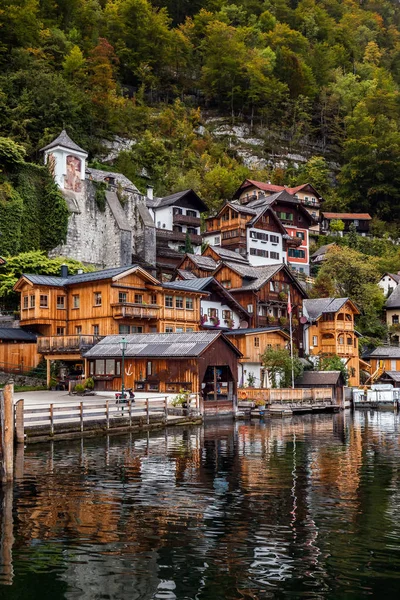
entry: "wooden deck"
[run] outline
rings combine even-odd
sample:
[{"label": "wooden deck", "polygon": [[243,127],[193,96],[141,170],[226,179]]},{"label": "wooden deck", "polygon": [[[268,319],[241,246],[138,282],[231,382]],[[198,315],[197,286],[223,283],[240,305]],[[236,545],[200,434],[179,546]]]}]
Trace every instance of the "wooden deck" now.
[{"label": "wooden deck", "polygon": [[[267,389],[243,388],[239,390],[239,399],[238,406],[240,411],[253,417],[266,416],[291,416],[292,414],[316,412],[338,412],[341,407],[333,397],[331,388],[295,388]],[[265,404],[260,406],[261,402]]]}]

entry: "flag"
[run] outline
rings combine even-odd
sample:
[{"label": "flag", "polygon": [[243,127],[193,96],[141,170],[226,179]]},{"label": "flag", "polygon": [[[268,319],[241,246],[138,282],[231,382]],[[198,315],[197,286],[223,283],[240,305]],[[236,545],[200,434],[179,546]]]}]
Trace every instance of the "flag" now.
[{"label": "flag", "polygon": [[292,308],[290,296],[290,290],[288,293],[288,298],[287,311],[289,315],[291,314],[292,310]]}]

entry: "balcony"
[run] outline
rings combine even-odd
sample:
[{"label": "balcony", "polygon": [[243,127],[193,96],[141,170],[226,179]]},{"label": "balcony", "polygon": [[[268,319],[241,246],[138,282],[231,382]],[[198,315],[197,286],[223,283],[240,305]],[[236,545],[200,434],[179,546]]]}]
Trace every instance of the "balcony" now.
[{"label": "balcony", "polygon": [[333,321],[320,321],[319,325],[321,330],[326,332],[337,333],[341,331],[354,331],[354,325],[352,321],[337,320]]},{"label": "balcony", "polygon": [[118,303],[112,305],[113,317],[115,319],[137,318],[140,319],[158,319],[160,307],[156,305],[148,305],[129,303]]},{"label": "balcony", "polygon": [[39,354],[70,354],[68,353],[75,354],[77,353],[82,354],[99,342],[102,338],[102,336],[88,335],[69,335],[65,336],[61,336],[39,337],[37,340],[37,348]]},{"label": "balcony", "polygon": [[298,247],[302,245],[303,241],[300,237],[287,235],[288,236],[284,236],[284,240],[285,240],[288,247]]},{"label": "balcony", "polygon": [[[186,238],[186,233],[162,229],[156,229],[156,236],[158,239],[162,239],[174,241],[178,241],[185,242]],[[193,245],[201,245],[202,241],[202,236],[195,234],[189,234],[190,239]]]},{"label": "balcony", "polygon": [[191,216],[183,214],[174,214],[173,217],[173,223],[176,224],[182,224],[196,227],[200,227],[201,223],[201,219],[198,217]]},{"label": "balcony", "polygon": [[312,208],[318,209],[320,208],[320,204],[319,200],[318,202],[310,200],[300,199],[300,202],[304,205],[310,207],[314,207]]}]

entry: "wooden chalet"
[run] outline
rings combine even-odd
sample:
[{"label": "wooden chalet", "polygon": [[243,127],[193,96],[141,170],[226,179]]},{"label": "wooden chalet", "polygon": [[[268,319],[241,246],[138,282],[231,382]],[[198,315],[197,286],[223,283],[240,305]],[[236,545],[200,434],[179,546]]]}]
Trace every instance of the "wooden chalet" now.
[{"label": "wooden chalet", "polygon": [[[219,331],[204,331],[181,334],[157,334],[149,335],[137,334],[125,336],[127,347],[125,353],[125,386],[137,391],[171,393],[177,393],[182,390],[200,394],[205,414],[234,413],[237,405],[237,362],[242,353]],[[85,353],[87,375],[93,377],[96,390],[120,390],[122,385],[121,372],[122,351],[121,346],[121,336],[108,336]]]},{"label": "wooden chalet", "polygon": [[213,275],[219,263],[209,256],[193,254],[185,254],[177,267],[176,273],[178,279],[187,278],[184,273],[190,273],[196,277],[207,277]]},{"label": "wooden chalet", "polygon": [[15,327],[0,327],[0,370],[2,371],[15,373],[19,372],[24,373],[36,367],[40,359],[37,349],[37,335],[31,332]]},{"label": "wooden chalet", "polygon": [[332,396],[336,401],[337,404],[344,408],[345,402],[345,391],[344,393],[345,382],[342,373],[339,371],[304,371],[301,377],[295,380],[295,387],[302,388],[332,388]]},{"label": "wooden chalet", "polygon": [[239,329],[226,332],[226,334],[232,342],[240,351],[242,356],[239,360],[238,367],[239,371],[238,375],[239,387],[249,386],[259,388],[266,388],[271,387],[267,374],[262,364],[262,355],[268,348],[281,349],[288,347],[290,338],[289,333],[280,327],[265,327],[267,328]]},{"label": "wooden chalet", "polygon": [[349,298],[320,298],[318,299],[307,299],[303,301],[304,339],[304,346],[306,353],[312,357],[337,355],[342,359],[349,373],[349,385],[358,386],[360,382],[360,362],[358,344],[359,335],[355,329],[355,316],[359,314],[359,310]]},{"label": "wooden chalet", "polygon": [[250,315],[250,328],[256,328],[274,326],[288,327],[288,294],[290,290],[294,338],[301,354],[303,341],[300,320],[302,314],[302,307],[303,299],[307,298],[307,294],[286,264],[257,267],[244,265],[238,263],[224,262],[216,269],[214,276],[247,311]]},{"label": "wooden chalet", "polygon": [[369,361],[371,365],[371,373],[380,376],[384,371],[396,372],[396,371],[400,372],[400,347],[398,346],[379,346],[372,351],[369,356]]},{"label": "wooden chalet", "polygon": [[138,265],[129,266],[69,276],[66,267],[62,267],[61,277],[24,274],[13,288],[21,294],[21,326],[39,334],[37,345],[38,353],[47,357],[49,374],[51,360],[61,360],[75,363],[82,362],[82,353],[104,336],[113,334],[152,333],[168,331],[184,332],[197,331],[200,325],[200,299],[203,294],[199,291],[188,290],[184,293],[174,289],[165,290],[160,282]]}]

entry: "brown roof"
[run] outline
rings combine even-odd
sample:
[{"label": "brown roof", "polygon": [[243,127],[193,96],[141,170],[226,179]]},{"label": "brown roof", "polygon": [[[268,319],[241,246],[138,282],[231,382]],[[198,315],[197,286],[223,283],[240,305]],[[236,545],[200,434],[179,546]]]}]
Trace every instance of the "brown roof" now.
[{"label": "brown roof", "polygon": [[296,379],[295,385],[301,387],[305,386],[326,385],[326,386],[337,385],[341,376],[341,371],[305,371],[300,378]]},{"label": "brown roof", "polygon": [[367,213],[341,213],[323,212],[322,214],[324,218],[331,219],[351,220],[356,219],[366,220],[370,220],[373,218]]}]

